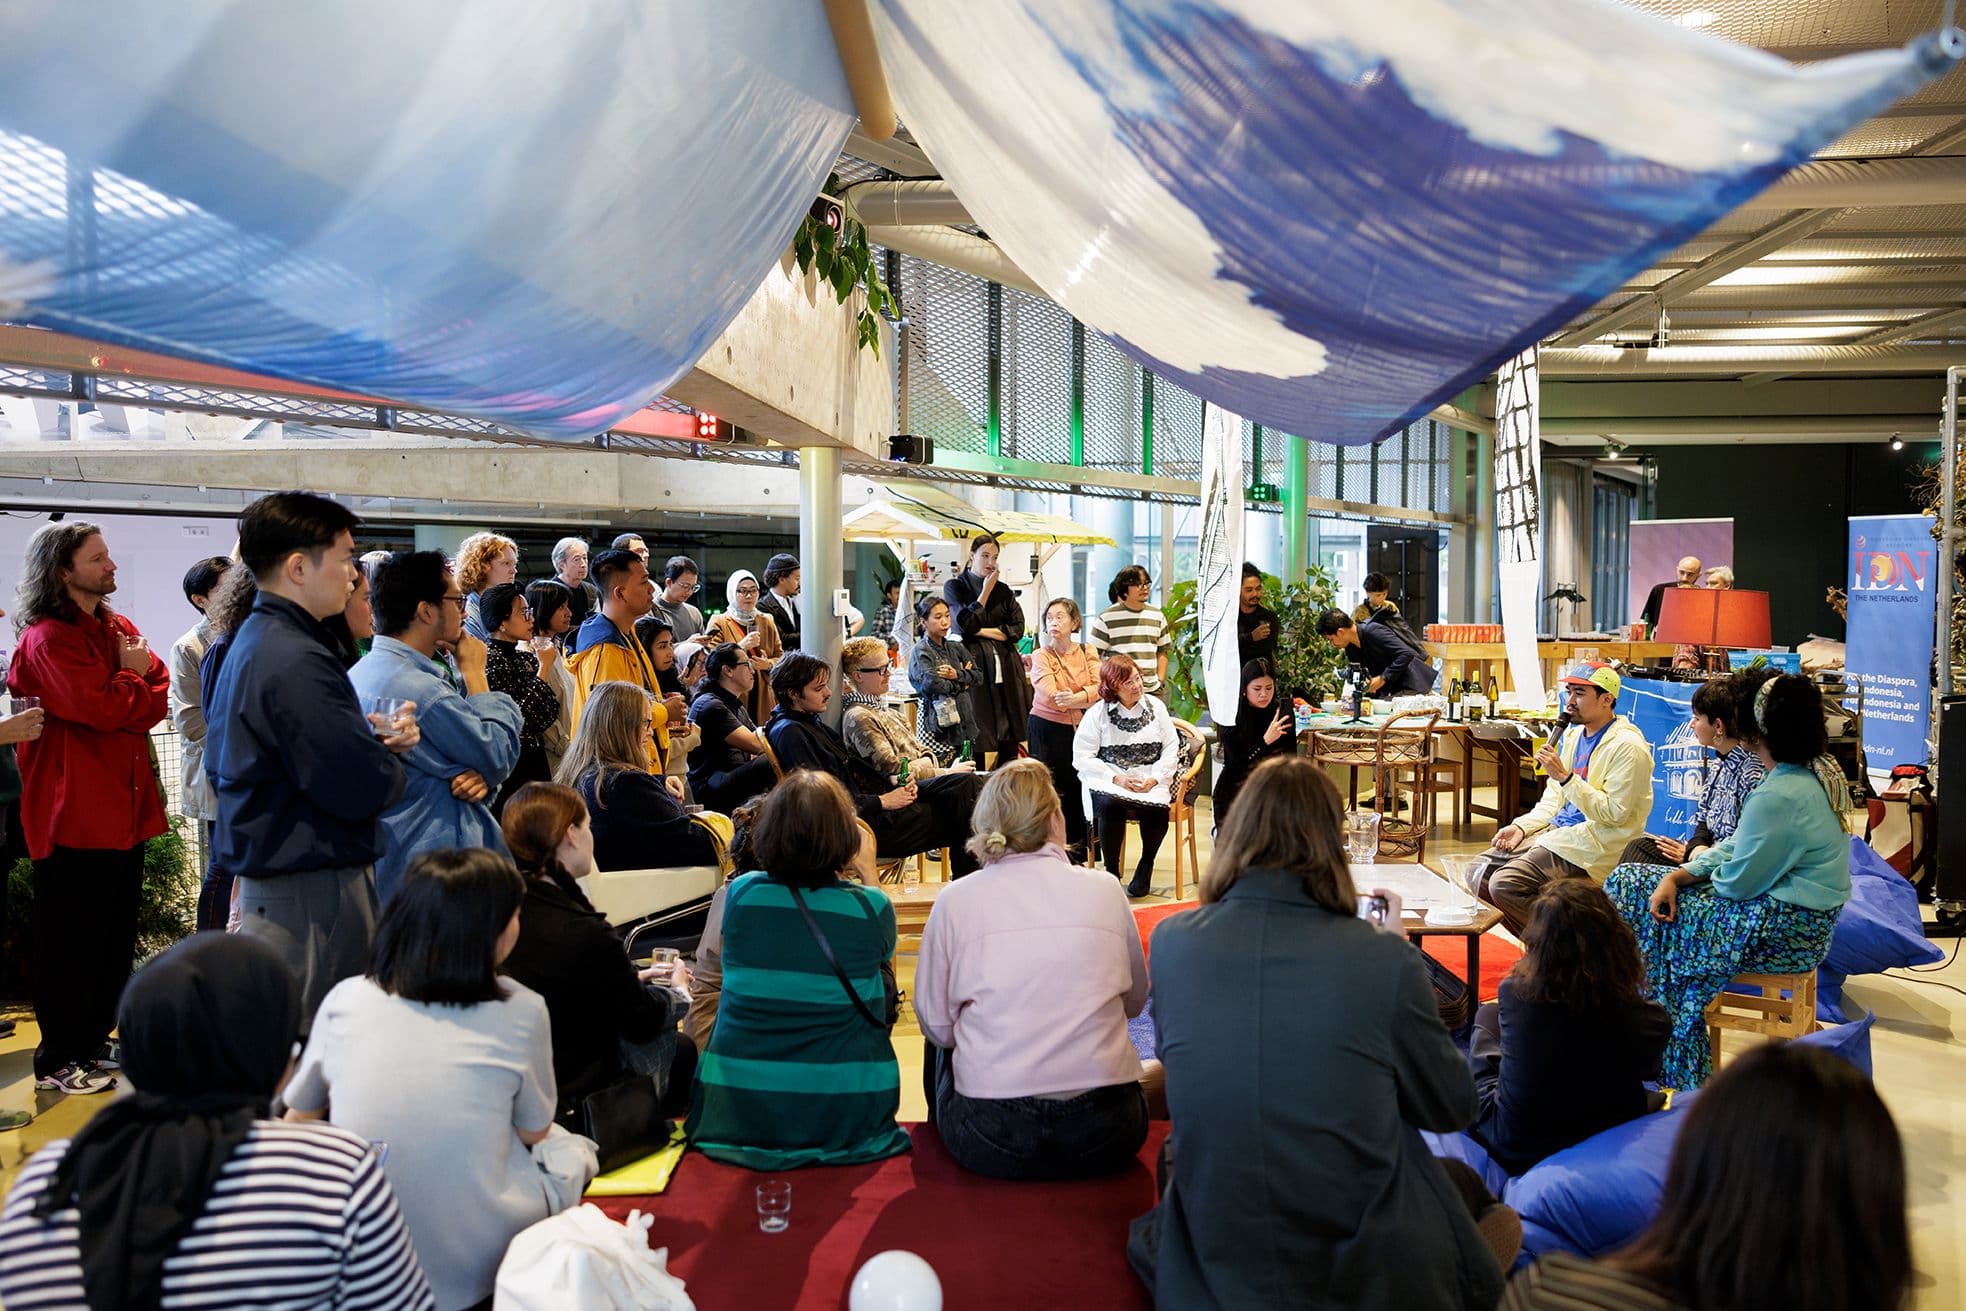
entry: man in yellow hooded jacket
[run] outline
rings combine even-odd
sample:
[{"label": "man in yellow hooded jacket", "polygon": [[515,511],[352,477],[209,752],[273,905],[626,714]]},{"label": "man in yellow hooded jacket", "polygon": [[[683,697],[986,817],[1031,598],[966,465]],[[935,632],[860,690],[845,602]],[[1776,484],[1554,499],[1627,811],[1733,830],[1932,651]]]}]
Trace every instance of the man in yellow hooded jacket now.
[{"label": "man in yellow hooded jacket", "polygon": [[665,698],[649,655],[635,635],[634,622],[649,612],[656,590],[643,561],[631,551],[610,549],[600,553],[590,562],[590,574],[600,593],[600,608],[583,622],[575,635],[566,666],[576,685],[576,718],[594,687],[608,681],[624,681],[641,687],[652,697],[657,755],[651,758],[651,769],[661,773],[669,751],[669,725],[681,721],[685,707],[679,695]]}]

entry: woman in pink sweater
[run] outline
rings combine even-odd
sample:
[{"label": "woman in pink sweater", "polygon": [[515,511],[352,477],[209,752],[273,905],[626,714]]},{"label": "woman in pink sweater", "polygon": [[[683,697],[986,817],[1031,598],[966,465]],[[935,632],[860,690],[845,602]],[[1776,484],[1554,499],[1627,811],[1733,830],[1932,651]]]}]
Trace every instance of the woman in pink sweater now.
[{"label": "woman in pink sweater", "polygon": [[1061,803],[1043,763],[1023,758],[993,771],[976,804],[970,849],[983,866],[939,895],[923,935],[915,981],[917,1018],[928,1042],[925,1081],[931,1117],[951,1155],[966,1168],[991,1177],[1026,1180],[1081,1178],[1116,1172],[1132,1165],[1146,1136],[1149,1094],[1159,1100],[1160,1063],[1142,1063],[1127,1033],[1126,1020],[1143,1011],[1149,982],[1139,933],[1123,893],[1108,875],[1066,862]]},{"label": "woman in pink sweater", "polygon": [[1081,785],[1073,761],[1073,737],[1085,708],[1098,698],[1098,662],[1075,638],[1081,624],[1080,610],[1072,599],[1061,596],[1046,605],[1042,618],[1046,641],[1032,653],[1029,664],[1033,694],[1027,729],[1028,753],[1045,764],[1063,809],[1067,855],[1074,865],[1084,863],[1087,833]]}]

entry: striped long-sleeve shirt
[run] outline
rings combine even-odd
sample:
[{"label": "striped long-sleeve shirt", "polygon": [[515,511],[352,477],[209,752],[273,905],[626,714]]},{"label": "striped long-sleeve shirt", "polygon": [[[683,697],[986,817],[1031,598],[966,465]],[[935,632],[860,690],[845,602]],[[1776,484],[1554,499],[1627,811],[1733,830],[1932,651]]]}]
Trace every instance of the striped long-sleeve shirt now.
[{"label": "striped long-sleeve shirt", "polygon": [[[330,1126],[256,1122],[222,1168],[203,1211],[164,1262],[161,1306],[167,1311],[195,1308],[367,1311],[434,1311],[435,1304],[379,1158],[365,1139]],[[0,1215],[0,1299],[10,1311],[86,1311],[76,1209],[64,1209],[43,1222],[31,1213],[70,1143],[57,1139],[27,1162]]]}]

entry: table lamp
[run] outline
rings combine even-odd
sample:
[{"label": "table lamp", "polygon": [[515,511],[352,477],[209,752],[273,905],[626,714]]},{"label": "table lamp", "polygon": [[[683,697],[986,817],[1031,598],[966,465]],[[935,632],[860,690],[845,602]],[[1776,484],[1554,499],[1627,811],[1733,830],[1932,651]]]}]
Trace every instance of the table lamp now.
[{"label": "table lamp", "polygon": [[1765,649],[1771,642],[1768,593],[1735,589],[1675,588],[1662,592],[1660,617],[1653,637],[1656,642],[1723,648]]}]

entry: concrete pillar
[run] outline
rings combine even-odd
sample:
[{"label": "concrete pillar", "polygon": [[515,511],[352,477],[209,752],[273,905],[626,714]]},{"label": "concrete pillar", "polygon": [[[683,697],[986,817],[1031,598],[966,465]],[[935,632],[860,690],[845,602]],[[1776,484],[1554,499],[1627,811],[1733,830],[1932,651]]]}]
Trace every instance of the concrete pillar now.
[{"label": "concrete pillar", "polygon": [[1096,613],[1108,604],[1107,589],[1114,575],[1126,565],[1145,562],[1138,559],[1135,540],[1135,502],[1105,497],[1080,497],[1077,502],[1082,512],[1089,510],[1087,517],[1097,532],[1115,540],[1115,547],[1096,546],[1091,551],[1087,574],[1087,593],[1084,602],[1089,612]]},{"label": "concrete pillar", "polygon": [[[799,451],[800,491],[800,519],[799,536],[803,610],[800,648],[820,658],[837,671],[842,641],[840,623],[833,610],[834,591],[843,585],[842,458],[838,447],[806,447]],[[827,720],[838,725],[841,705],[837,695],[829,708]]]},{"label": "concrete pillar", "polygon": [[1269,575],[1281,575],[1284,553],[1283,545],[1284,521],[1282,515],[1260,512],[1246,508],[1244,514],[1244,558]]},{"label": "concrete pillar", "polygon": [[446,523],[433,524],[417,524],[414,528],[414,549],[418,551],[434,550],[443,552],[448,558],[455,558],[458,549],[465,539],[475,533],[485,530],[471,526]]},{"label": "concrete pillar", "polygon": [[1307,440],[1289,435],[1287,441],[1284,479],[1282,488],[1283,522],[1283,547],[1280,572],[1286,584],[1301,581],[1305,576],[1309,557],[1307,504],[1309,463]]}]

